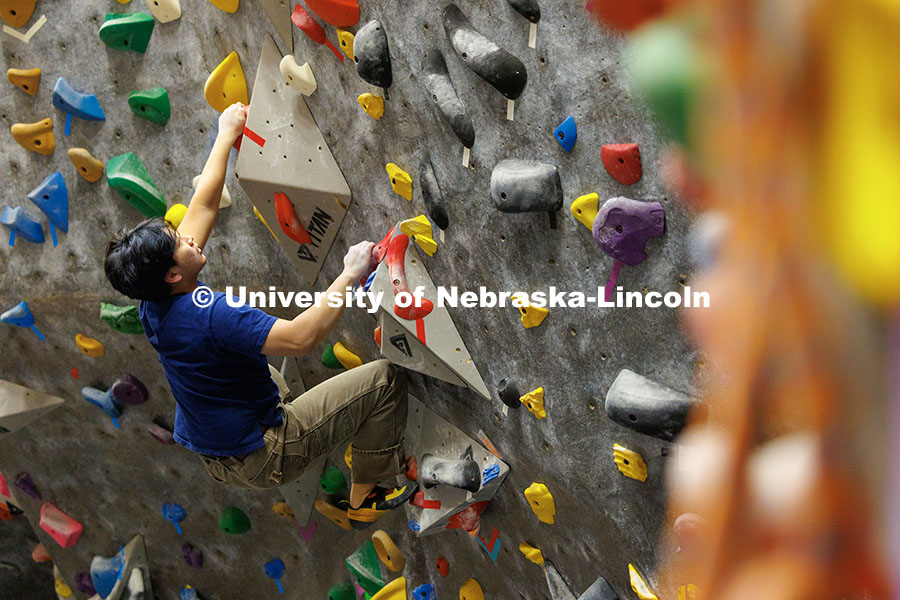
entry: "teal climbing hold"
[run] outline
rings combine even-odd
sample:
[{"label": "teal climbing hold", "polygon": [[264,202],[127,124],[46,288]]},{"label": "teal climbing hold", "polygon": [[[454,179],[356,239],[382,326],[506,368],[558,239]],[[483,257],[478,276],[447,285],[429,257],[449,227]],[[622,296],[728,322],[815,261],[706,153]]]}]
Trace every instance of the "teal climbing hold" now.
[{"label": "teal climbing hold", "polygon": [[160,125],[166,125],[170,118],[171,114],[171,109],[169,97],[166,89],[162,87],[158,87],[148,90],[139,90],[131,93],[128,100],[129,105],[136,116]]},{"label": "teal climbing hold", "polygon": [[21,206],[13,207],[6,206],[0,214],[0,223],[10,228],[9,246],[14,246],[17,235],[33,243],[44,243],[44,237],[43,230],[40,223],[29,217]]},{"label": "teal climbing hold", "polygon": [[361,588],[369,594],[376,594],[385,584],[381,571],[379,560],[373,544],[371,540],[367,540],[364,544],[357,549],[353,554],[346,559],[345,564],[351,572],[356,578]]},{"label": "teal climbing hold", "polygon": [[141,12],[127,14],[106,14],[104,22],[99,31],[99,38],[108,46],[115,49],[128,50],[144,54],[148,45],[155,23],[154,18],[149,14]]},{"label": "teal climbing hold", "polygon": [[224,532],[237,535],[242,534],[249,530],[251,526],[249,518],[241,509],[233,506],[226,506],[223,510],[218,522],[219,528]]},{"label": "teal climbing hold", "polygon": [[144,330],[139,318],[139,312],[138,307],[134,305],[118,306],[113,304],[101,302],[101,306],[100,313],[101,319],[113,328],[120,332],[134,334],[143,334]]},{"label": "teal climbing hold", "polygon": [[59,77],[53,91],[52,100],[53,106],[66,113],[65,135],[70,135],[72,118],[76,117],[91,121],[106,121],[105,115],[100,105],[96,95],[77,92],[63,77]]},{"label": "teal climbing hold", "polygon": [[49,176],[37,187],[27,197],[40,208],[47,216],[50,222],[51,235],[54,247],[58,244],[56,229],[66,232],[68,231],[68,198],[67,187],[61,171],[57,171]]},{"label": "teal climbing hold", "polygon": [[327,600],[356,600],[357,596],[355,586],[349,582],[342,582],[331,587],[327,593]]},{"label": "teal climbing hold", "polygon": [[130,152],[108,160],[106,173],[109,185],[118,192],[123,198],[148,217],[161,217],[165,215],[166,209],[165,199],[152,180],[145,166],[134,153]]},{"label": "teal climbing hold", "polygon": [[46,339],[37,328],[32,314],[26,302],[22,301],[14,307],[0,314],[0,322],[21,327],[30,329],[42,342]]},{"label": "teal climbing hold", "polygon": [[319,481],[321,489],[327,494],[337,494],[345,490],[347,486],[347,481],[342,471],[337,467],[333,465],[329,465],[322,473]]}]

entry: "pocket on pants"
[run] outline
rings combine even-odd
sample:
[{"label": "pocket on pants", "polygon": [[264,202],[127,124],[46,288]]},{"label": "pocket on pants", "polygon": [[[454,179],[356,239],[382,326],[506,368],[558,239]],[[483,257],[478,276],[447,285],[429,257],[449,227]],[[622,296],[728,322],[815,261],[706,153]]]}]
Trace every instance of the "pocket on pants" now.
[{"label": "pocket on pants", "polygon": [[226,483],[226,480],[224,476],[225,467],[217,461],[201,456],[201,459],[208,474],[217,482],[222,483]]}]

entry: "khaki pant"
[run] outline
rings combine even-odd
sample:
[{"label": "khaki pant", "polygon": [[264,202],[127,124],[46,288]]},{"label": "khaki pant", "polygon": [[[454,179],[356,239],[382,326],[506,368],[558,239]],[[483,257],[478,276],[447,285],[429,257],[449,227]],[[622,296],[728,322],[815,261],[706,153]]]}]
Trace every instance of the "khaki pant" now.
[{"label": "khaki pant", "polygon": [[289,402],[280,403],[278,409],[283,415],[283,425],[264,431],[265,445],[242,458],[216,458],[200,455],[208,473],[217,481],[243,487],[260,488],[273,487],[297,479],[314,459],[352,442],[352,458],[351,481],[355,483],[374,483],[392,478],[402,472],[405,460],[403,439],[407,418],[407,382],[405,373],[383,358],[335,376]]}]

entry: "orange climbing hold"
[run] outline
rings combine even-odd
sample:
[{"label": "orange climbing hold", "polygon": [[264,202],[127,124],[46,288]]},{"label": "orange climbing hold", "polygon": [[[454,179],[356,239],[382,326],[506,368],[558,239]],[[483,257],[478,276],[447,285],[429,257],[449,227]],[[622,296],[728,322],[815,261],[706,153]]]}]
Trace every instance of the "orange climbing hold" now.
[{"label": "orange climbing hold", "polygon": [[619,0],[588,0],[586,7],[599,20],[611,28],[622,31],[632,31],[645,23],[662,15],[668,6],[676,4],[675,0],[630,0],[626,3]]},{"label": "orange climbing hold", "polygon": [[41,68],[25,69],[20,69],[10,68],[7,72],[7,78],[11,83],[26,93],[33,96],[37,93],[39,83],[41,75]]},{"label": "orange climbing hold", "polygon": [[308,233],[299,220],[297,216],[293,205],[289,198],[283,193],[279,192],[275,194],[276,215],[279,224],[283,232],[291,239],[300,244],[311,244],[312,241]]},{"label": "orange climbing hold", "polygon": [[26,149],[37,153],[43,155],[47,156],[53,153],[56,147],[53,132],[53,123],[51,118],[47,118],[41,121],[29,124],[21,123],[14,124],[11,128],[11,133],[16,142]]},{"label": "orange climbing hold", "polygon": [[36,5],[37,0],[0,0],[0,18],[9,26],[15,28],[20,28],[27,24],[33,13]]},{"label": "orange climbing hold", "polygon": [[49,562],[52,560],[46,548],[43,543],[39,543],[34,548],[31,555],[33,560],[38,563]]},{"label": "orange climbing hold", "polygon": [[239,0],[210,0],[211,3],[217,8],[227,13],[235,13],[239,6]]}]

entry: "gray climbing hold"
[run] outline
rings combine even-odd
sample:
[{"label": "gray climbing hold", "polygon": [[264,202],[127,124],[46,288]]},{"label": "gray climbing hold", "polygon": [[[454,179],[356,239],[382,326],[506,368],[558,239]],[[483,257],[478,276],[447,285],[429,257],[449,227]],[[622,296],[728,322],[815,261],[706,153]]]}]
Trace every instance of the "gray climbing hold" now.
[{"label": "gray climbing hold", "polygon": [[506,0],[518,13],[533,23],[539,23],[541,16],[541,10],[536,0]]},{"label": "gray climbing hold", "polygon": [[433,101],[437,104],[441,112],[447,120],[456,135],[466,148],[471,148],[475,140],[475,133],[472,121],[458,95],[450,77],[444,57],[440,50],[432,47],[428,52],[422,66],[424,84]]},{"label": "gray climbing hold", "polygon": [[419,170],[419,180],[427,212],[432,221],[442,230],[446,230],[449,225],[449,219],[446,208],[446,204],[434,171],[433,165],[431,161],[430,153],[426,152],[420,163]]},{"label": "gray climbing hold", "polygon": [[481,474],[478,463],[470,458],[456,459],[445,459],[426,453],[420,459],[418,463],[418,480],[426,489],[442,484],[467,490],[474,493],[479,490],[481,483]]},{"label": "gray climbing hold", "polygon": [[572,592],[554,563],[549,559],[545,557],[544,562],[545,575],[551,598],[551,600],[619,600],[619,597],[606,580],[601,576],[597,577],[593,584],[578,597]]},{"label": "gray climbing hold", "polygon": [[606,395],[605,411],[613,421],[636,431],[671,442],[684,427],[691,410],[697,405],[696,400],[685,394],[661,385],[627,369],[623,369],[619,373]]},{"label": "gray climbing hold", "polygon": [[357,72],[361,78],[372,85],[382,88],[389,88],[392,83],[392,76],[391,61],[387,36],[385,29],[381,22],[376,19],[365,24],[356,34],[354,40],[354,58],[357,68]]},{"label": "gray climbing hold", "polygon": [[454,49],[460,56],[468,67],[489,83],[509,100],[515,100],[520,96],[527,83],[527,71],[524,64],[517,58],[503,49],[476,29],[462,11],[455,4],[449,4],[442,13],[443,27]]},{"label": "gray climbing hold", "polygon": [[558,169],[555,165],[536,161],[507,159],[502,161],[494,168],[491,178],[491,194],[495,207],[500,211],[510,213],[533,212],[556,212],[563,206],[563,193]]}]

